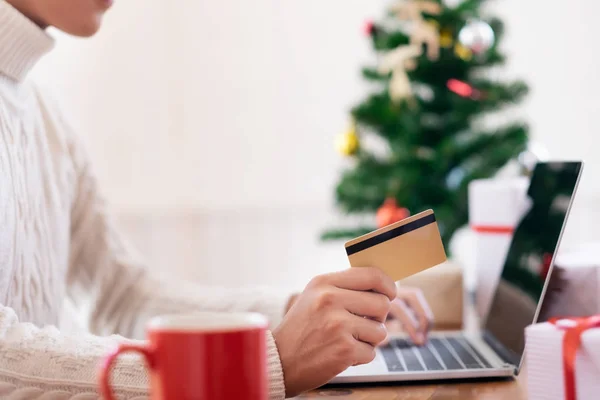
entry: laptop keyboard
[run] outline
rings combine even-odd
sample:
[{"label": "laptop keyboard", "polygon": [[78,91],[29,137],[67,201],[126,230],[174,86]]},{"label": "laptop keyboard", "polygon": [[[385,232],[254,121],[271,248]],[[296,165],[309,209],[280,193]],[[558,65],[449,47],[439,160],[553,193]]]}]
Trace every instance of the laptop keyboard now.
[{"label": "laptop keyboard", "polygon": [[415,346],[408,341],[403,339],[394,339],[386,346],[379,348],[385,360],[387,367],[390,372],[412,371],[426,371],[472,369],[476,369],[491,368],[491,366],[474,347],[469,344],[468,341],[461,337],[450,337],[446,338],[431,338],[425,346]]}]

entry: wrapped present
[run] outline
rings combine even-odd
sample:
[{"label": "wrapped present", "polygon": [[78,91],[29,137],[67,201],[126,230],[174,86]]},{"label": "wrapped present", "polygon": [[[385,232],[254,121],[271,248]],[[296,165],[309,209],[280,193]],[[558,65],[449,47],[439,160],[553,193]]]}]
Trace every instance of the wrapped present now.
[{"label": "wrapped present", "polygon": [[476,309],[478,317],[485,319],[490,307],[491,297],[498,283],[505,258],[510,245],[514,228],[527,210],[530,204],[527,194],[529,179],[525,177],[518,177],[514,178],[500,178],[475,180],[470,183],[468,196],[469,206],[469,224],[474,234],[474,256],[476,288]]},{"label": "wrapped present", "polygon": [[435,319],[435,327],[438,329],[458,329],[463,326],[463,310],[464,306],[463,273],[461,266],[450,261],[448,261],[435,267],[423,271],[419,273],[403,279],[398,283],[403,286],[420,288],[430,307]]},{"label": "wrapped present", "polygon": [[525,331],[526,340],[527,388],[529,400],[594,400],[600,398],[600,314],[592,317],[552,319],[548,322],[541,323],[528,326]]},{"label": "wrapped present", "polygon": [[553,317],[558,317],[567,315],[573,317],[581,317],[591,315],[600,314],[600,243],[593,242],[579,245],[560,251],[556,257],[551,278],[546,291],[543,305],[540,311],[539,320],[545,321]]}]

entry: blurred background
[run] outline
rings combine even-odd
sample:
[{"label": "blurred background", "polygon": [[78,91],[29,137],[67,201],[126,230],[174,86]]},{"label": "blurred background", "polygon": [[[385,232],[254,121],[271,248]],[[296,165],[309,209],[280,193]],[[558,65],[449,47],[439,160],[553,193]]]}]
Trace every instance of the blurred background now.
[{"label": "blurred background", "polygon": [[[218,1],[196,0],[119,0],[106,17],[103,30],[92,39],[73,39],[52,31],[58,47],[35,69],[36,79],[54,87],[89,146],[104,193],[129,237],[152,269],[205,283],[232,286],[266,284],[300,288],[315,274],[348,267],[342,241],[320,242],[321,231],[341,218],[334,204],[334,187],[347,160],[335,151],[334,140],[348,125],[348,109],[364,96],[367,85],[360,77],[360,68],[375,57],[362,29],[366,19],[380,17],[387,2],[379,0]],[[516,111],[528,121],[530,138],[555,159],[583,159],[587,164],[563,246],[598,239],[600,184],[600,159],[595,155],[600,142],[596,95],[600,90],[600,58],[596,50],[600,27],[595,20],[600,3],[592,0],[531,2],[506,0],[489,2],[488,8],[505,23],[506,33],[501,47],[508,60],[500,75],[525,80],[531,91]],[[470,234],[467,229],[456,236],[457,252],[468,269]]]}]

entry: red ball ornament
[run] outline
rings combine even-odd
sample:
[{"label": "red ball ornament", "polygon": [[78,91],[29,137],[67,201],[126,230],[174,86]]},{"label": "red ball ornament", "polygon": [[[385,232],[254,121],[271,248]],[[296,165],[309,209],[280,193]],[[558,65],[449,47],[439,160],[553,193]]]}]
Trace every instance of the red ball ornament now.
[{"label": "red ball ornament", "polygon": [[482,95],[481,91],[477,89],[465,82],[455,79],[449,79],[447,82],[447,86],[449,90],[453,92],[462,97],[476,99],[481,99]]},{"label": "red ball ornament", "polygon": [[375,25],[373,21],[371,20],[367,20],[364,25],[363,31],[366,36],[372,36],[375,32]]},{"label": "red ball ornament", "polygon": [[406,208],[398,207],[395,198],[389,198],[384,201],[383,205],[379,208],[376,215],[378,229],[402,220],[410,216],[410,211]]}]

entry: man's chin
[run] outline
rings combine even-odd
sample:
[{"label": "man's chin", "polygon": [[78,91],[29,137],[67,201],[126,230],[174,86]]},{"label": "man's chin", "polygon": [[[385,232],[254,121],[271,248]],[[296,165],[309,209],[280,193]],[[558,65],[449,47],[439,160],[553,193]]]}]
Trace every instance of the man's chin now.
[{"label": "man's chin", "polygon": [[102,20],[101,16],[91,20],[84,23],[75,24],[71,25],[54,25],[55,28],[67,34],[78,37],[84,38],[88,38],[94,36],[98,32],[101,27]]}]

